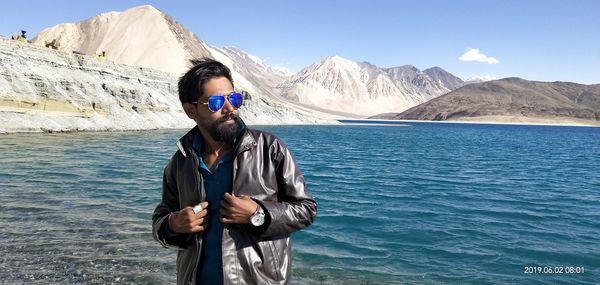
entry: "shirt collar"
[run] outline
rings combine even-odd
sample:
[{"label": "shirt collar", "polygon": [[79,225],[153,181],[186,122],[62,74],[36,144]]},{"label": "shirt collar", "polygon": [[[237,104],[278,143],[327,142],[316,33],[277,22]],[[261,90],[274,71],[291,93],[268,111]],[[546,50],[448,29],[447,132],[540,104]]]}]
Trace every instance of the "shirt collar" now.
[{"label": "shirt collar", "polygon": [[[203,141],[202,136],[198,130],[194,136],[192,146],[197,155],[199,163],[199,167],[209,172],[212,172],[208,167],[203,160],[202,155],[202,151]],[[220,160],[214,168],[215,170],[221,163],[231,161],[233,158],[233,149],[232,149],[222,156]],[[240,129],[238,133],[231,143],[231,146],[235,146],[235,144],[240,133],[242,133],[245,128],[245,124],[242,124]]]}]

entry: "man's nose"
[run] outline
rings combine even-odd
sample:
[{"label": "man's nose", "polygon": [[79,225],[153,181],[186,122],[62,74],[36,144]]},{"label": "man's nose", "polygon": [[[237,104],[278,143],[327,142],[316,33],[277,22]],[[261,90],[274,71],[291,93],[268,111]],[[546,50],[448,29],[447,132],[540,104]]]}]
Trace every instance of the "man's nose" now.
[{"label": "man's nose", "polygon": [[229,100],[229,98],[226,98],[224,105],[222,109],[228,113],[231,112],[233,112],[235,109]]}]

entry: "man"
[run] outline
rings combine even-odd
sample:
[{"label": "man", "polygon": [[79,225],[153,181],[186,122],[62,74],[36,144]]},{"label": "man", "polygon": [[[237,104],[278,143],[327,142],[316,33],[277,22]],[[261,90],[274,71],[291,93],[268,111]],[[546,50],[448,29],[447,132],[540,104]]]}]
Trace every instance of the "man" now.
[{"label": "man", "polygon": [[176,263],[178,284],[288,284],[291,276],[291,255],[290,234],[312,224],[316,216],[317,204],[306,188],[304,178],[286,145],[272,134],[248,128],[239,117],[238,110],[244,98],[240,93],[235,92],[230,70],[220,62],[205,58],[199,61],[193,61],[194,66],[179,80],[178,88],[180,101],[187,116],[198,124],[177,142],[178,149],[164,169],[162,199],[153,214],[153,236],[162,246],[179,249]]}]

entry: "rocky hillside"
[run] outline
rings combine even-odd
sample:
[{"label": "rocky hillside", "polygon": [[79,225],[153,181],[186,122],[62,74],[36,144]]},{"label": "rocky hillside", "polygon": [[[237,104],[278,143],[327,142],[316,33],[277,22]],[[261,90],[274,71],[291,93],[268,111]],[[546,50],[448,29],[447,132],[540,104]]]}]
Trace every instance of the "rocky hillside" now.
[{"label": "rocky hillside", "polygon": [[528,119],[547,119],[600,121],[600,84],[592,85],[585,85],[567,82],[543,82],[529,81],[518,78],[508,78],[499,80],[470,84],[430,101],[407,110],[399,114],[385,114],[373,117],[383,119],[434,120],[469,120],[475,118],[484,118],[499,121],[528,121]]},{"label": "rocky hillside", "polygon": [[439,82],[448,89],[453,90],[457,89],[465,85],[465,82],[461,79],[448,72],[438,66],[426,69],[423,72],[428,75],[435,81]]},{"label": "rocky hillside", "polygon": [[[143,5],[120,12],[110,12],[97,15],[78,23],[60,24],[42,31],[33,40],[34,44],[43,46],[47,43],[54,43],[58,49],[69,53],[76,52],[88,55],[97,55],[105,52],[105,60],[138,67],[151,68],[167,72],[179,78],[188,68],[190,59],[205,57],[217,59],[230,68],[236,88],[250,92],[254,99],[275,108],[282,114],[302,113],[303,122],[312,122],[320,118],[329,118],[337,116],[314,109],[287,103],[273,92],[273,87],[284,79],[286,74],[276,68],[272,68],[257,58],[234,48],[218,48],[202,41],[193,33],[178,23],[171,17],[148,5]],[[268,123],[275,123],[279,120],[271,122],[260,119]]]},{"label": "rocky hillside", "polygon": [[426,73],[411,65],[405,65],[397,67],[383,69],[391,78],[395,80],[396,85],[405,90],[405,94],[414,98],[416,102],[421,103],[430,100],[448,92],[452,90],[451,89],[443,85],[442,81],[433,79]]},{"label": "rocky hillside", "polygon": [[[182,128],[192,126],[193,122],[183,113],[177,95],[177,78],[170,74],[151,69],[139,68],[96,59],[90,56],[73,54],[21,42],[0,38],[0,133],[17,132],[95,130],[134,130],[164,128]],[[318,121],[310,117],[261,99],[259,97],[246,103],[242,110],[242,117],[250,124],[314,123]]]}]

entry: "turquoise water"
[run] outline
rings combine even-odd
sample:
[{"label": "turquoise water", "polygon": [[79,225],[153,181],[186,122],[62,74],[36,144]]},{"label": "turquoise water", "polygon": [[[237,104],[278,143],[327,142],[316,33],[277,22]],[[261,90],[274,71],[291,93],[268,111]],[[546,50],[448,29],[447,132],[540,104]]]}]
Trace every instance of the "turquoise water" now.
[{"label": "turquoise water", "polygon": [[[600,128],[412,123],[407,126],[316,126],[258,127],[272,132],[284,139],[294,153],[319,204],[319,213],[316,223],[306,230],[293,235],[294,261],[294,283],[305,284],[600,284]],[[175,280],[175,251],[161,248],[150,236],[150,214],[159,199],[162,169],[176,148],[174,143],[186,130],[140,132],[1,135],[0,140],[0,278],[4,284],[172,284]],[[555,268],[563,273],[524,273],[539,266],[542,271]]]}]

